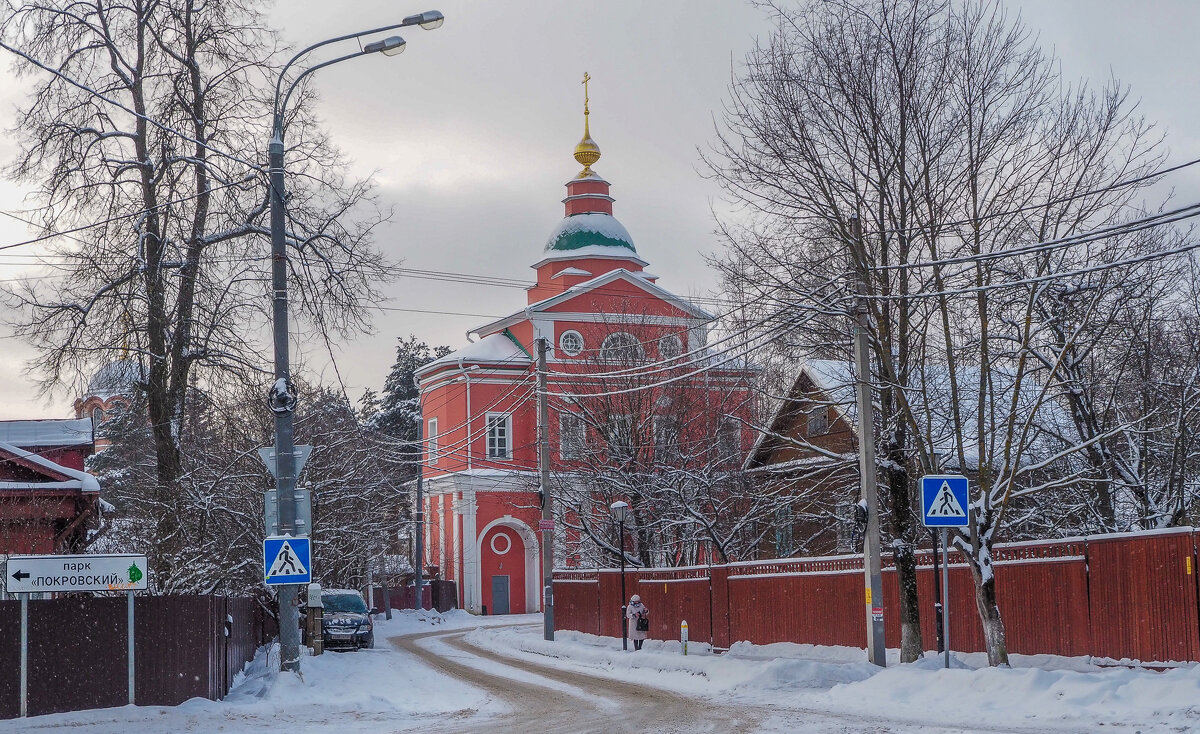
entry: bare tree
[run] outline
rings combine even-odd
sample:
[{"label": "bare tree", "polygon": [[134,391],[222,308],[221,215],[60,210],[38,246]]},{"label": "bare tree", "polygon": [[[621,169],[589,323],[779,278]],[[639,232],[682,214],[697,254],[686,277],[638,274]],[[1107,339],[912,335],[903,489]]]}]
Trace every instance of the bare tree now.
[{"label": "bare tree", "polygon": [[[1055,60],[1032,44],[1028,30],[989,0],[829,0],[797,9],[769,3],[778,29],[751,54],[731,89],[731,101],[709,162],[712,175],[743,208],[740,219],[724,223],[731,250],[719,265],[731,291],[745,297],[750,321],[787,306],[814,316],[778,344],[784,355],[842,356],[848,353],[846,271],[868,283],[873,381],[878,391],[881,478],[887,489],[888,522],[901,588],[902,659],[913,660],[922,651],[912,550],[918,536],[913,493],[916,476],[950,466],[975,474],[970,531],[954,536],[976,580],[976,599],[992,664],[1008,660],[990,553],[1010,503],[1077,484],[1079,477],[1052,470],[1092,444],[1055,420],[1061,359],[1033,360],[1030,354],[1043,344],[1050,287],[1104,252],[1118,282],[1121,259],[1146,247],[1126,229],[1103,241],[1066,240],[1059,246],[1039,245],[1129,219],[1139,186],[1107,188],[1108,182],[1150,174],[1160,162],[1152,129],[1134,113],[1125,90],[1114,82],[1098,92],[1063,84]],[[864,223],[865,237],[855,243],[851,221],[855,216]],[[1083,308],[1075,314],[1091,324],[1095,309]]]},{"label": "bare tree", "polygon": [[[267,351],[262,340],[268,305],[267,184],[259,142],[269,127],[278,40],[262,23],[260,3],[252,1],[136,0],[126,3],[90,0],[68,4],[29,2],[4,12],[0,32],[8,48],[20,54],[16,70],[37,79],[33,94],[19,116],[15,133],[20,149],[8,175],[31,188],[46,232],[74,230],[71,237],[50,240],[63,277],[42,280],[6,293],[15,327],[38,351],[35,370],[46,391],[70,385],[95,366],[129,354],[142,365],[155,468],[152,488],[166,504],[186,470],[178,431],[188,418],[190,386],[218,380],[261,380]],[[290,114],[289,261],[301,324],[326,338],[362,329],[386,263],[368,242],[378,217],[370,210],[370,184],[345,178],[343,163],[308,114],[307,93]],[[164,513],[156,532],[160,537],[178,537],[174,517]],[[160,565],[158,573],[169,576],[174,569]]]}]

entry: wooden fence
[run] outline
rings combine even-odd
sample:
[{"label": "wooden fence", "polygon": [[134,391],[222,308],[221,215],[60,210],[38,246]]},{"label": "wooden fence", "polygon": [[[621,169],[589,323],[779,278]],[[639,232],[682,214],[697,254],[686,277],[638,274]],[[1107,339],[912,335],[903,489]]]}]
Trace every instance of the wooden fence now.
[{"label": "wooden fence", "polygon": [[[135,598],[135,702],[139,705],[175,705],[195,696],[218,700],[228,693],[234,676],[275,633],[275,623],[253,599],[212,596],[148,596]],[[28,714],[33,715],[126,705],[127,701],[127,638],[125,597],[86,597],[29,601],[28,636]],[[0,719],[19,716],[19,667],[20,601],[0,601]]]},{"label": "wooden fence", "polygon": [[[994,551],[999,608],[1005,621],[1009,652],[1025,654],[1084,655],[1149,662],[1200,661],[1200,586],[1197,582],[1197,548],[1200,530],[1182,528],[1151,532],[1002,545]],[[720,649],[740,640],[756,643],[789,642],[866,647],[862,556],[785,559],[701,567],[629,570],[625,577],[626,596],[637,592],[651,611],[651,637],[678,640],[680,621],[687,620],[691,639],[709,641]],[[621,573],[617,569],[555,571],[555,628],[620,637]],[[951,648],[958,651],[983,651],[984,640],[975,605],[972,576],[960,555],[950,553]],[[922,635],[926,649],[937,647],[933,614],[934,574],[931,550],[917,553]],[[886,646],[899,648],[898,587],[895,570],[886,558],[883,580]]]}]

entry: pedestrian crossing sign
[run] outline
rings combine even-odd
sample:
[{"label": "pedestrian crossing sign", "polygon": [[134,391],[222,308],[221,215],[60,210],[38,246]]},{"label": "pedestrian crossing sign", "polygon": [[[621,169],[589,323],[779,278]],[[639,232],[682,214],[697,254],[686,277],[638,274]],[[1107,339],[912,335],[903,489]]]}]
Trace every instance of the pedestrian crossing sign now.
[{"label": "pedestrian crossing sign", "polygon": [[921,478],[921,490],[924,526],[929,527],[965,527],[969,524],[967,510],[969,503],[967,478],[960,475],[930,475]]},{"label": "pedestrian crossing sign", "polygon": [[309,537],[273,536],[264,539],[264,580],[267,585],[306,584],[311,583],[311,549]]}]

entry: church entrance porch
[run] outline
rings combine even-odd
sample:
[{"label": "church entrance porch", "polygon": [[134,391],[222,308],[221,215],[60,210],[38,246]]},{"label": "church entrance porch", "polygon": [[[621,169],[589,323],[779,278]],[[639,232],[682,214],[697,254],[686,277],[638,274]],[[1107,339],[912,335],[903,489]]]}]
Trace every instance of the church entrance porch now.
[{"label": "church entrance porch", "polygon": [[489,525],[480,536],[480,559],[482,602],[490,614],[521,614],[537,610],[536,594],[531,595],[529,585],[538,579],[536,542],[527,542],[526,534],[532,540],[532,531],[520,521],[510,518],[504,518]]}]

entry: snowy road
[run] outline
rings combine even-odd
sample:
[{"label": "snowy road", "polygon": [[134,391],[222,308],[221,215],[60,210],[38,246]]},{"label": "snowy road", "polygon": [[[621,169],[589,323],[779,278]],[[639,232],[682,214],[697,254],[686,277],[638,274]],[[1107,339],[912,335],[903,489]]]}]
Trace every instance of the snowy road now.
[{"label": "snowy road", "polygon": [[562,660],[549,659],[544,663],[529,659],[535,656],[502,654],[471,643],[465,630],[449,630],[390,638],[389,643],[440,672],[483,691],[492,703],[502,703],[505,714],[493,714],[463,709],[452,719],[437,723],[438,732],[479,732],[482,726],[498,731],[575,732],[652,732],[666,734],[701,732],[821,732],[831,734],[889,733],[904,734],[947,734],[963,732],[1008,732],[1026,734],[1049,732],[1095,732],[1094,726],[1051,728],[990,726],[976,722],[966,727],[940,725],[927,721],[900,721],[887,717],[730,701],[712,701],[676,693],[654,686],[652,671],[641,671],[617,680],[600,670],[564,669]]},{"label": "snowy road", "polygon": [[[648,731],[659,733],[763,731],[762,716],[744,707],[721,707],[643,685],[574,672],[490,652],[464,641],[465,633],[450,631],[393,638],[390,642],[432,667],[484,690],[507,704],[508,712],[488,721],[500,731],[577,732]],[[439,732],[479,732],[481,721],[468,719],[440,724]]]}]

